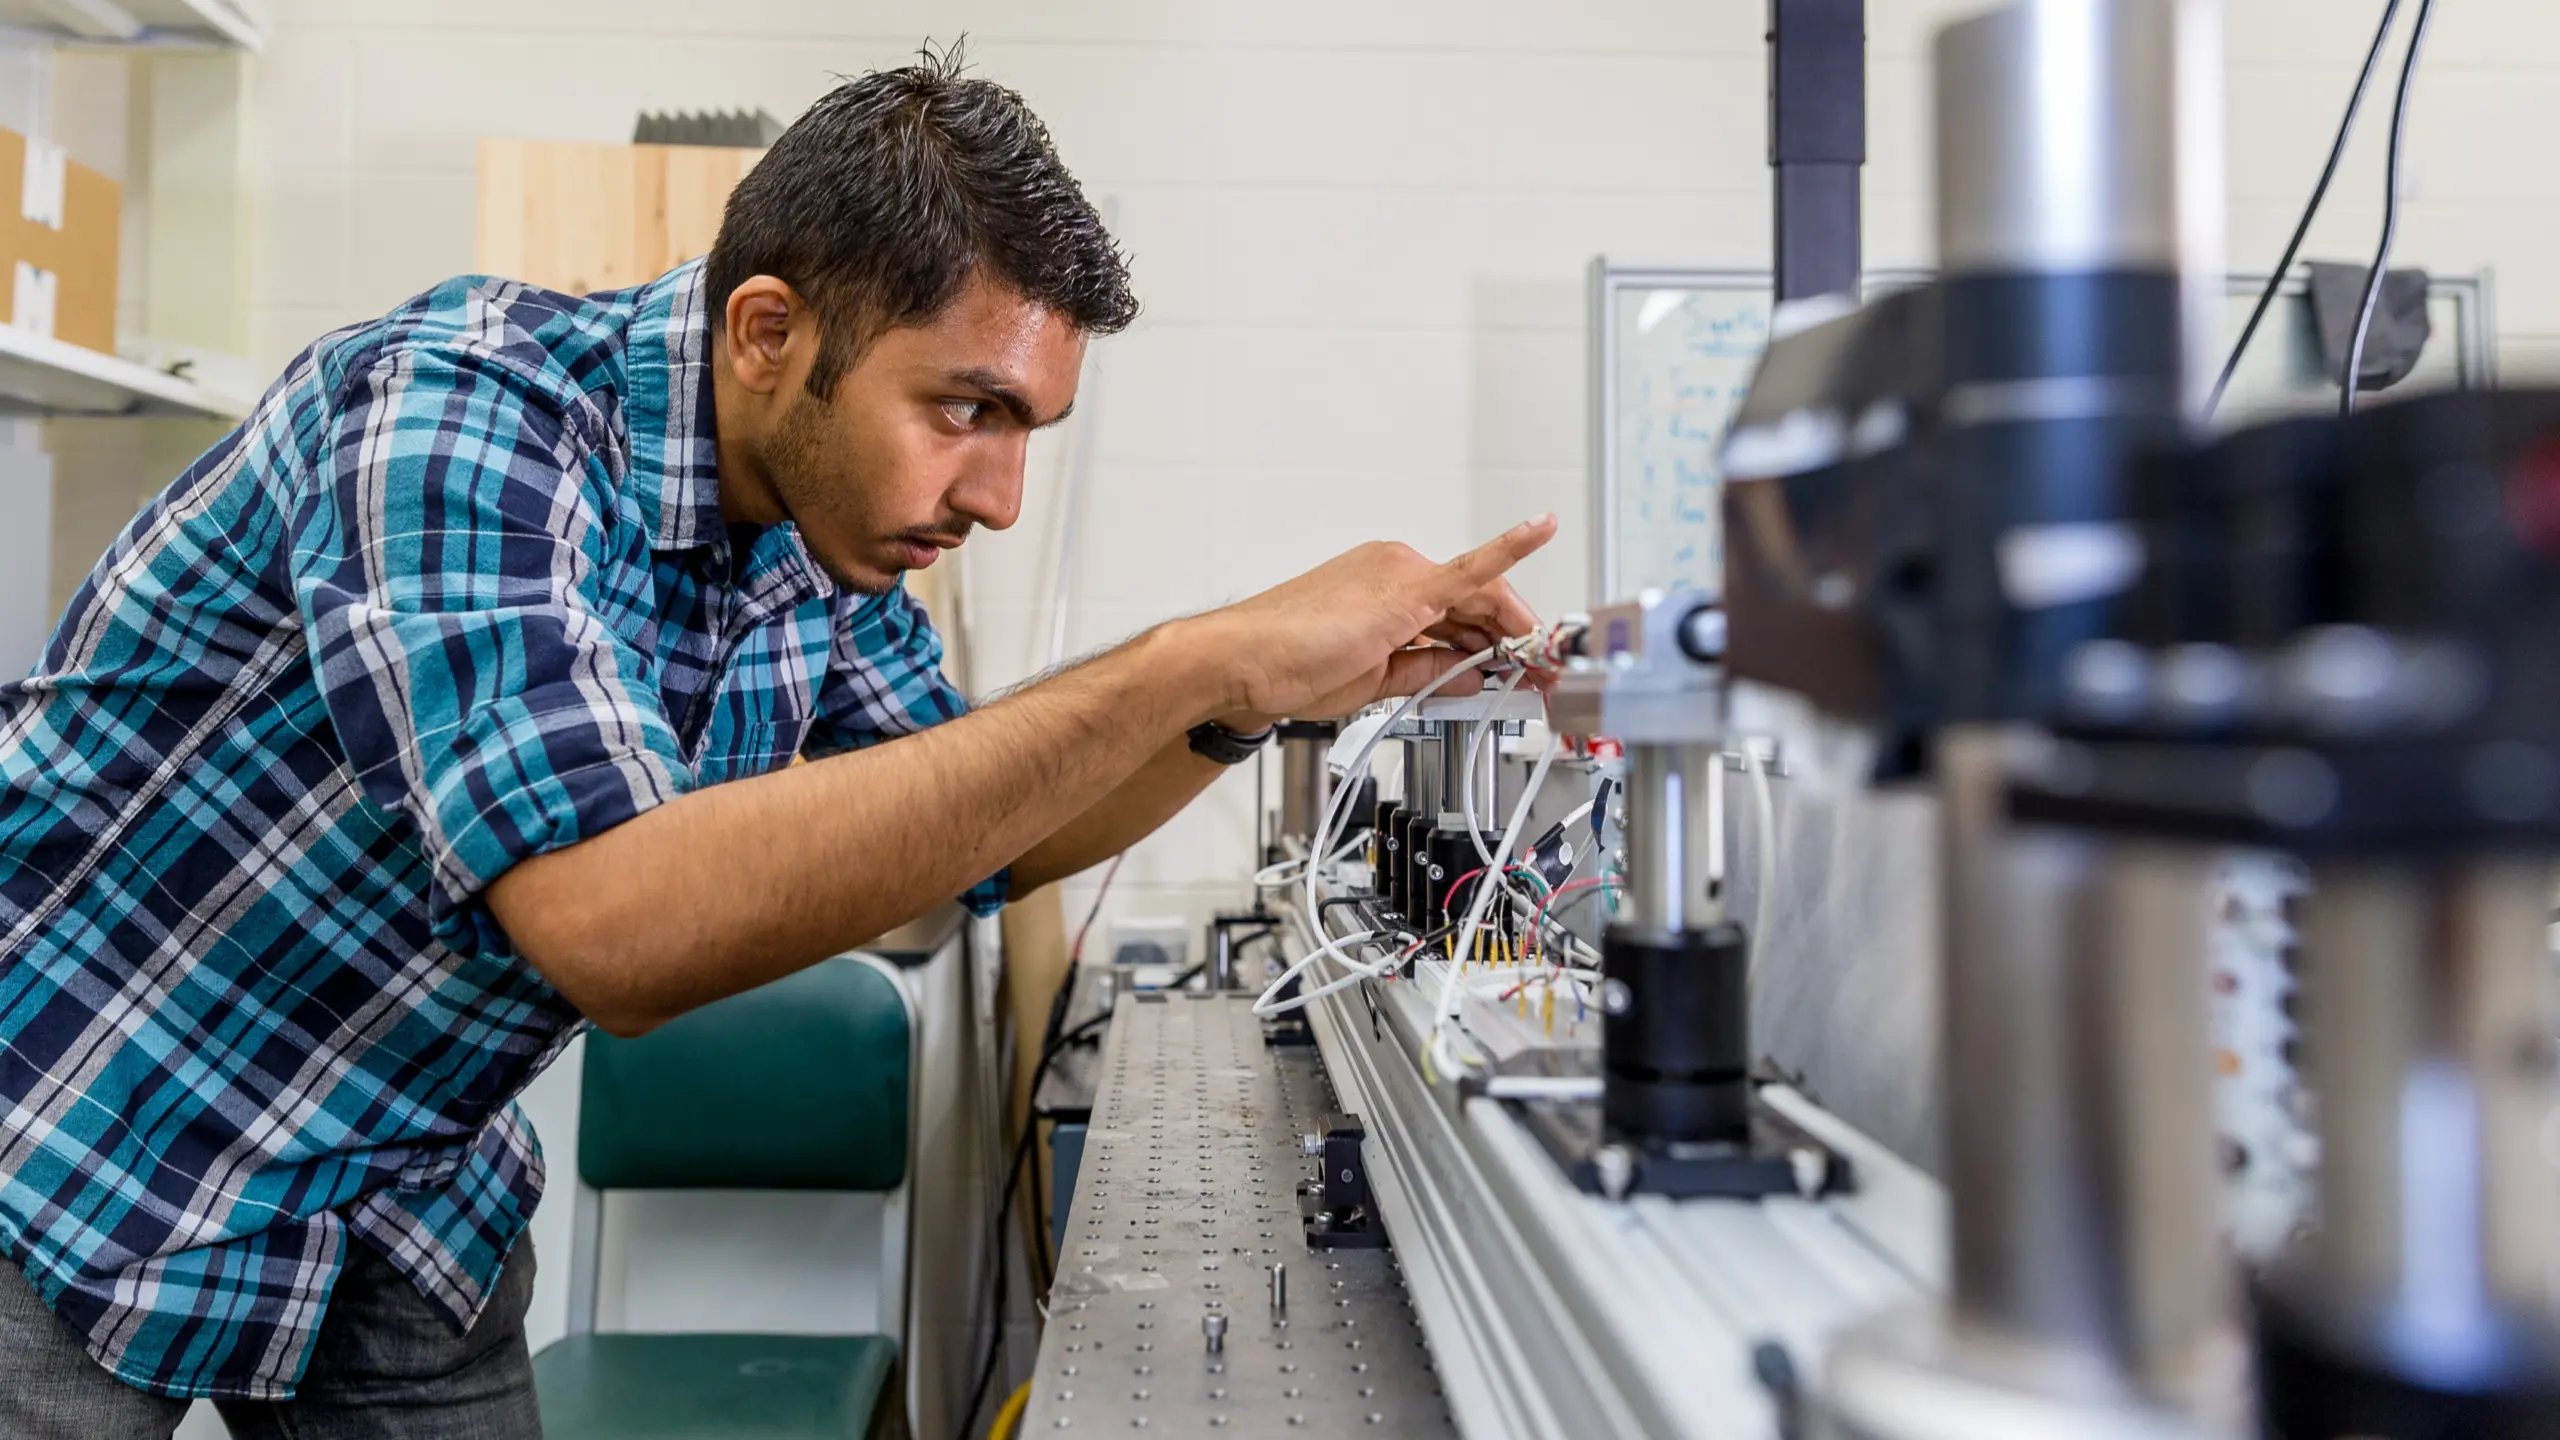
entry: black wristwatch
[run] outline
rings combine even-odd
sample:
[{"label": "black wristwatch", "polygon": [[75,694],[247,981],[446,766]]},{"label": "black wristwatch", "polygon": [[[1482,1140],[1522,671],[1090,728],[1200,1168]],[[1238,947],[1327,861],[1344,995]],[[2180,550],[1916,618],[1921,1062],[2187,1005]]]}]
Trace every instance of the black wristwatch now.
[{"label": "black wristwatch", "polygon": [[1276,727],[1268,726],[1253,733],[1240,733],[1212,719],[1194,727],[1188,733],[1189,748],[1195,753],[1223,765],[1236,765],[1251,759],[1271,740]]}]

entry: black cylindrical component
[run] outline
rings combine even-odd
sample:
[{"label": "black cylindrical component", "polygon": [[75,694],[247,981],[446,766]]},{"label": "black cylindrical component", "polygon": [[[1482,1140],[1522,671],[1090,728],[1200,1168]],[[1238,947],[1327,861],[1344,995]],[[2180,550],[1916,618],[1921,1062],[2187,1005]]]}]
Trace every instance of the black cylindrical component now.
[{"label": "black cylindrical component", "polygon": [[[1430,836],[1426,850],[1432,882],[1426,926],[1435,927],[1460,923],[1474,901],[1477,888],[1489,878],[1481,873],[1484,861],[1477,844],[1464,830],[1435,829]],[[1489,853],[1499,842],[1499,835],[1481,835],[1483,850]]]},{"label": "black cylindrical component", "polygon": [[2266,1434],[2290,1440],[2350,1435],[2402,1440],[2548,1440],[2560,1435],[2560,1372],[2552,1368],[2553,1328],[2545,1317],[2469,1315],[2463,1320],[2481,1328],[2459,1336],[2431,1335],[2427,1318],[2408,1311],[2388,1315],[2341,1304],[2333,1292],[2302,1293],[2282,1280],[2259,1288],[2253,1309],[2258,1335],[2258,1384]]},{"label": "black cylindrical component", "polygon": [[1721,921],[1703,928],[1667,932],[1614,923],[1603,933],[1603,1116],[1611,1132],[1635,1140],[1747,1142],[1750,1110],[1747,938],[1741,925]]},{"label": "black cylindrical component", "polygon": [[1406,875],[1403,847],[1405,812],[1399,802],[1381,801],[1375,806],[1373,846],[1374,870],[1374,890],[1387,914],[1401,914],[1403,889]]},{"label": "black cylindrical component", "polygon": [[1417,930],[1427,929],[1432,923],[1434,889],[1429,850],[1436,823],[1436,815],[1416,813],[1405,817],[1403,846],[1407,873],[1400,914],[1405,921]]}]

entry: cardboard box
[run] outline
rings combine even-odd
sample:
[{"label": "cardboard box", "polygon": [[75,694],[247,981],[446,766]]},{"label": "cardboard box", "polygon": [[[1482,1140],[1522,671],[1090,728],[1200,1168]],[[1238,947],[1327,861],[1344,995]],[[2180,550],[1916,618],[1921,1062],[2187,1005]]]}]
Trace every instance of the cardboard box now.
[{"label": "cardboard box", "polygon": [[715,238],[729,192],[764,152],[751,149],[483,139],[478,148],[478,270],[574,295],[640,284],[707,252]]},{"label": "cardboard box", "polygon": [[0,128],[0,323],[9,323],[100,352],[114,353],[120,231],[120,191],[114,180],[66,158],[59,147]]}]

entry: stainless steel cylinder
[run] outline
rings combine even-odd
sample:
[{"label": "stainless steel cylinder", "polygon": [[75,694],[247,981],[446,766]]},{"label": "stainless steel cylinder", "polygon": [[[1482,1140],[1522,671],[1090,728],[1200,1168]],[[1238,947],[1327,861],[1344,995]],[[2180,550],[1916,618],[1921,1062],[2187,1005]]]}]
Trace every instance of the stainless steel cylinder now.
[{"label": "stainless steel cylinder", "polygon": [[1480,832],[1498,832],[1506,817],[1495,814],[1499,804],[1498,777],[1500,735],[1487,735],[1474,751],[1472,783],[1468,777],[1470,745],[1474,738],[1474,725],[1451,723],[1442,738],[1440,771],[1441,800],[1438,822],[1440,829],[1465,829],[1465,789],[1471,782],[1476,824]]},{"label": "stainless steel cylinder", "polygon": [[1280,835],[1310,842],[1332,796],[1333,779],[1328,761],[1331,742],[1323,738],[1287,738],[1281,742],[1282,766]]},{"label": "stainless steel cylinder", "polygon": [[1936,161],[1939,261],[1946,272],[2142,268],[2175,263],[2179,244],[2178,148],[2174,105],[2178,44],[2175,0],[2026,0],[1947,28],[1938,36]]},{"label": "stainless steel cylinder", "polygon": [[1404,808],[1411,814],[1419,816],[1436,816],[1441,808],[1442,796],[1440,765],[1441,740],[1437,736],[1424,735],[1402,740],[1404,759]]},{"label": "stainless steel cylinder", "polygon": [[2316,866],[2303,934],[2304,1004],[2321,1143],[2320,1218],[2301,1258],[2303,1272],[2341,1305],[2434,1350],[2501,1335],[2497,1317],[2552,1317],[2560,1274],[2560,1191],[2552,1145],[2560,1098],[2553,1076],[2549,938],[2554,867],[2547,860],[2503,857],[2432,866]]},{"label": "stainless steel cylinder", "polygon": [[2179,314],[2191,390],[2210,380],[2220,333],[2223,209],[2220,20],[2218,0],[2021,0],[1939,32],[1936,46],[1936,217],[1940,268],[1946,275],[2181,271]]},{"label": "stainless steel cylinder", "polygon": [[1724,917],[1720,904],[1708,893],[1711,824],[1708,788],[1713,767],[1721,763],[1719,748],[1710,744],[1636,744],[1627,745],[1625,849],[1627,864],[1627,897],[1619,919],[1664,932],[1699,929]]},{"label": "stainless steel cylinder", "polygon": [[1937,753],[1943,817],[1942,1102],[1951,1229],[1950,1325],[1975,1353],[1972,1364],[2038,1394],[2216,1412],[2229,1403],[2233,1333],[2216,1231],[2204,961],[2208,943],[2206,859],[2200,854],[2009,828],[2003,816],[2005,734],[1983,726],[1942,733]]}]

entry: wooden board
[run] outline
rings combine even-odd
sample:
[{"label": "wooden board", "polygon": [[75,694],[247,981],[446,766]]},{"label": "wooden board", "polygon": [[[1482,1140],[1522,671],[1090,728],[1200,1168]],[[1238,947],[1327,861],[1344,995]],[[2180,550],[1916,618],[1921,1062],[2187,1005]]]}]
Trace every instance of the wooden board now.
[{"label": "wooden board", "polygon": [[729,192],[764,152],[732,148],[485,139],[479,143],[477,269],[575,295],[636,285],[709,251]]}]

